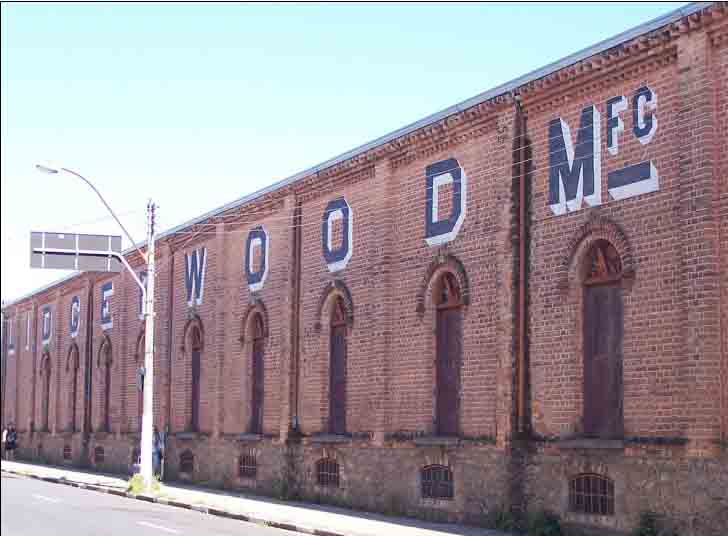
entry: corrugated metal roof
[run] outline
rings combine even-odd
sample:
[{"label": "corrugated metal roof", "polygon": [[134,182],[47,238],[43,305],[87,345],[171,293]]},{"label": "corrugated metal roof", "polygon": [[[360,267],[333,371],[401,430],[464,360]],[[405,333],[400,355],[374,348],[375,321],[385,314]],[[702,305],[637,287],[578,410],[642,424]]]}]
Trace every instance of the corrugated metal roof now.
[{"label": "corrugated metal roof", "polygon": [[[164,238],[193,225],[237,207],[256,200],[267,194],[290,185],[314,174],[425,127],[435,123],[449,116],[515,90],[522,86],[546,76],[561,69],[579,62],[640,36],[677,21],[689,15],[711,6],[715,2],[696,2],[677,9],[563,58],[510,81],[495,87],[466,100],[403,127],[321,163],[217,208],[156,235],[158,239]],[[74,273],[14,300],[4,306],[7,307],[79,275]],[[124,251],[125,255],[136,248],[133,246]],[[144,241],[138,245],[142,247],[147,243]]]}]

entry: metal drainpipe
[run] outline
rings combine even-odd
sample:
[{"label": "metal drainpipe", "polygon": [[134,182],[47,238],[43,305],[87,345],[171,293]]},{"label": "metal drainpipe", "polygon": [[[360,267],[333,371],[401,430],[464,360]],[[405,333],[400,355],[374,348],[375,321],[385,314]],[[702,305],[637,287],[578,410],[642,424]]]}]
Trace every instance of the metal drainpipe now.
[{"label": "metal drainpipe", "polygon": [[520,96],[516,95],[514,99],[516,109],[517,135],[517,159],[519,191],[519,254],[518,315],[518,373],[517,377],[518,385],[517,429],[520,436],[527,431],[526,412],[526,287],[526,136],[526,120],[522,111]]},{"label": "metal drainpipe", "polygon": [[85,383],[84,390],[85,394],[83,434],[82,437],[82,465],[88,461],[88,448],[91,431],[91,416],[93,400],[92,385],[93,349],[93,312],[94,280],[90,279],[87,300],[87,316],[85,342]]},{"label": "metal drainpipe", "polygon": [[174,339],[173,335],[174,321],[174,266],[175,264],[174,251],[169,247],[169,270],[167,324],[167,384],[165,437],[168,437],[171,427],[171,399],[172,383],[171,378],[173,349]]},{"label": "metal drainpipe", "polygon": [[31,411],[29,423],[29,432],[31,437],[33,436],[35,427],[34,423],[36,408],[36,364],[38,352],[38,306],[37,302],[33,299],[32,306],[34,313],[33,345],[32,358],[32,383],[31,390],[32,396]]},{"label": "metal drainpipe", "polygon": [[293,384],[291,400],[292,404],[292,415],[291,430],[294,434],[298,434],[300,430],[299,413],[299,396],[300,374],[299,357],[300,359],[300,339],[299,335],[300,313],[301,289],[301,261],[302,231],[301,227],[302,221],[302,202],[297,201],[294,211],[293,224],[294,222],[293,243],[293,268],[294,272],[293,277],[294,294],[293,299],[291,331],[292,347],[292,380]]}]

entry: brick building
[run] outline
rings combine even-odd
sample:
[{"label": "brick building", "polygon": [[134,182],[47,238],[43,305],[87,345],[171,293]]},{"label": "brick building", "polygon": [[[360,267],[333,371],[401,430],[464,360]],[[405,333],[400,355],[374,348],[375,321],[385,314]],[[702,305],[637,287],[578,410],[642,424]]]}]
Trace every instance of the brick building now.
[{"label": "brick building", "polygon": [[[722,2],[690,5],[469,100],[163,233],[157,245],[154,423],[168,432],[167,475],[220,487],[308,497],[369,509],[475,522],[496,510],[550,510],[572,524],[627,531],[644,511],[663,512],[695,534],[718,534],[728,520],[728,178],[728,9]],[[145,334],[138,288],[129,274],[78,273],[5,306],[3,421],[17,423],[21,457],[125,472],[138,451],[141,407],[138,379]],[[141,273],[142,258],[129,250],[128,262]]]}]

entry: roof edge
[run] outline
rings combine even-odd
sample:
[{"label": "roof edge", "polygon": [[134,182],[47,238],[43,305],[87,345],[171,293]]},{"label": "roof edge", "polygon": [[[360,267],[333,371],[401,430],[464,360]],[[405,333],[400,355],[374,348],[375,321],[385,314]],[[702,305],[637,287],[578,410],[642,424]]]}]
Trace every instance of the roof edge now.
[{"label": "roof edge", "polygon": [[[677,21],[692,14],[712,6],[714,1],[692,3],[669,12],[546,65],[423,118],[304,170],[214,209],[162,232],[156,236],[158,240],[166,237],[232,209],[256,200],[268,194],[293,184],[316,173],[362,154],[370,150],[437,122],[449,116],[473,107],[499,96],[512,92],[522,86],[640,36]],[[3,310],[18,303],[83,274],[85,272],[75,272],[31,292],[25,294],[3,305]],[[146,245],[146,240],[124,250],[121,254],[127,254]]]}]

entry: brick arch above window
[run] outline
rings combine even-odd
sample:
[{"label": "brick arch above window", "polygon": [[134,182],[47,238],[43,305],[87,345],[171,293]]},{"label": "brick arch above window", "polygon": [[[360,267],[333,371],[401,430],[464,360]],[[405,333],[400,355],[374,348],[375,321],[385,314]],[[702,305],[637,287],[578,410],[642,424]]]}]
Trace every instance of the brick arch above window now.
[{"label": "brick arch above window", "polygon": [[79,365],[79,350],[77,344],[73,341],[70,346],[67,354],[66,365],[66,372],[78,369]]},{"label": "brick arch above window", "polygon": [[190,340],[196,327],[199,332],[199,350],[203,352],[204,346],[205,334],[203,324],[198,314],[193,314],[188,319],[184,326],[182,342],[180,349],[183,354],[188,350],[192,351],[193,345],[193,341]]},{"label": "brick arch above window", "polygon": [[417,312],[421,319],[426,311],[429,300],[428,297],[432,295],[433,287],[439,280],[443,274],[447,272],[453,275],[459,288],[461,304],[467,307],[470,303],[470,295],[469,280],[463,263],[455,255],[439,253],[433,260],[428,267],[422,280],[416,297],[417,305]]},{"label": "brick arch above window", "polygon": [[254,298],[246,309],[242,318],[242,324],[241,335],[239,339],[241,345],[244,345],[247,339],[252,338],[253,328],[252,324],[257,314],[261,315],[263,322],[263,337],[267,338],[269,334],[269,318],[267,309],[263,301],[259,298]]},{"label": "brick arch above window", "polygon": [[588,221],[578,229],[567,243],[564,256],[561,262],[562,275],[560,281],[561,288],[566,289],[572,284],[580,284],[583,277],[582,270],[586,256],[590,253],[592,247],[597,241],[604,240],[610,243],[620,256],[622,267],[622,277],[626,279],[633,279],[636,271],[636,262],[632,247],[623,229],[615,222],[604,216],[595,215],[590,217]]},{"label": "brick arch above window", "polygon": [[354,316],[354,306],[351,293],[345,283],[338,279],[331,282],[326,285],[319,301],[316,319],[315,330],[320,333],[324,320],[327,325],[330,321],[322,316],[329,310],[330,305],[335,297],[339,297],[343,301],[347,326],[350,328],[353,326]]},{"label": "brick arch above window", "polygon": [[113,361],[112,358],[112,345],[110,337],[108,335],[104,335],[97,356],[97,366],[100,368],[107,365],[111,365]]}]

